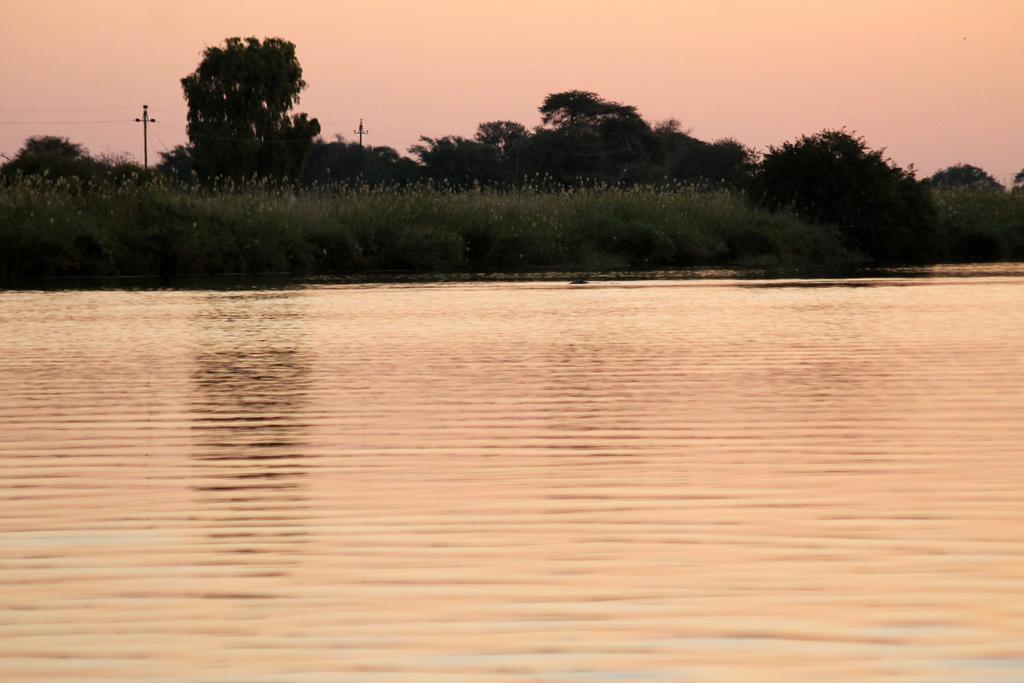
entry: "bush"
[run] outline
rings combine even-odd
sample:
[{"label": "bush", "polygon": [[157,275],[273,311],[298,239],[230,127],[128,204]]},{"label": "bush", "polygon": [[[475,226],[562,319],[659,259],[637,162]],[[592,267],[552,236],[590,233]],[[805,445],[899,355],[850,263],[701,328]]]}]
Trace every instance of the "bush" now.
[{"label": "bush", "polygon": [[929,259],[937,255],[935,236],[936,217],[935,208],[926,186],[916,180],[912,171],[903,170],[884,157],[882,151],[869,151],[863,138],[833,129],[768,150],[754,178],[754,195],[761,204],[771,209],[788,208],[806,220],[821,224],[834,224],[842,230],[850,246],[878,261],[916,261]]}]

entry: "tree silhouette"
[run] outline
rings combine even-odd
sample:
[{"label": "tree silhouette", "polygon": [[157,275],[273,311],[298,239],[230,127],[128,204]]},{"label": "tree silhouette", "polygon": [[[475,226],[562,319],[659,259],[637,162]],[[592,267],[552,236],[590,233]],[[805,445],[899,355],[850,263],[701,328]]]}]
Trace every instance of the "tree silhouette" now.
[{"label": "tree silhouette", "polygon": [[305,114],[290,114],[306,85],[293,43],[277,38],[233,38],[226,39],[223,46],[207,48],[197,69],[181,81],[188,104],[188,133],[194,152],[195,169],[201,177],[226,176],[236,178],[259,176],[282,178],[298,176],[303,161],[320,129],[319,123]]},{"label": "tree silhouette", "polygon": [[842,229],[852,245],[875,259],[887,261],[927,259],[926,245],[934,244],[935,208],[925,185],[915,179],[913,172],[901,169],[883,156],[883,151],[868,149],[864,139],[840,130],[827,130],[770,149],[763,159],[755,179],[755,196],[769,208],[790,209],[806,219],[819,223],[836,225]]},{"label": "tree silhouette", "polygon": [[409,151],[418,158],[426,177],[438,181],[446,181],[455,187],[465,188],[475,184],[494,185],[505,181],[498,150],[492,146],[458,136],[448,136],[440,138],[433,138],[422,136],[419,144],[411,147]]},{"label": "tree silhouette", "polygon": [[192,147],[185,145],[178,145],[168,150],[160,153],[161,161],[156,165],[156,170],[180,183],[188,183],[193,180],[194,168],[194,157]]},{"label": "tree silhouette", "polygon": [[49,136],[35,136],[27,139],[15,157],[3,166],[4,175],[48,175],[54,177],[86,177],[94,174],[96,165],[82,145],[71,142],[67,137]]},{"label": "tree silhouette", "polygon": [[344,184],[390,185],[397,186],[408,184],[418,176],[419,168],[413,160],[399,155],[392,147],[362,146],[354,142],[348,142],[340,135],[330,142],[318,139],[313,145],[303,171],[303,179],[306,184],[325,186]]},{"label": "tree silhouette", "polygon": [[969,187],[976,189],[1003,190],[1003,186],[992,176],[979,167],[967,164],[958,164],[936,172],[927,180],[931,185],[938,188]]}]

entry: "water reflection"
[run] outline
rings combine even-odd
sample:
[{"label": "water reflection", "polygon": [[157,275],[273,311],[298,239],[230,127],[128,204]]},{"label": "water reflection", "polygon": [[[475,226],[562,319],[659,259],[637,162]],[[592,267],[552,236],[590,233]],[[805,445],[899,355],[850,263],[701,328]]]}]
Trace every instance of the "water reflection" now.
[{"label": "water reflection", "polygon": [[305,433],[309,426],[303,414],[312,381],[300,292],[206,293],[199,298],[191,331],[194,356],[192,412],[193,448],[190,455],[197,471],[192,488],[200,497],[195,506],[203,516],[196,525],[219,552],[264,555],[258,563],[291,564],[296,556],[287,548],[306,540],[309,502],[304,492],[307,473]]}]

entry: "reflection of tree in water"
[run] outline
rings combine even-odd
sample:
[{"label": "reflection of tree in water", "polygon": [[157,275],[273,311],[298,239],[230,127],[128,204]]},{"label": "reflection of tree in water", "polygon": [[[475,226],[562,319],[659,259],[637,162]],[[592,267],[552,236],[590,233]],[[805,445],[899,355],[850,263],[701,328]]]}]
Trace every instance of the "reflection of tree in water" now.
[{"label": "reflection of tree in water", "polygon": [[300,412],[310,385],[310,366],[303,347],[302,318],[297,308],[301,295],[296,292],[208,293],[194,319],[195,368],[193,378],[195,391],[192,403],[194,444],[192,452],[198,475],[194,489],[202,495],[198,507],[209,542],[220,552],[262,554],[261,565],[268,564],[266,554],[276,555],[269,564],[290,564],[288,546],[304,541],[307,514],[303,480],[305,475],[303,435],[307,427]]}]

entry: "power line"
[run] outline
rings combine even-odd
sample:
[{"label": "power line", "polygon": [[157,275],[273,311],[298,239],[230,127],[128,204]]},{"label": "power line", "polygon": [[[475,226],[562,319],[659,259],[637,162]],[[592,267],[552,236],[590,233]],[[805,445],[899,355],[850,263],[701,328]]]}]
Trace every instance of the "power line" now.
[{"label": "power line", "polygon": [[420,134],[420,131],[391,125],[379,121],[371,120],[367,120],[367,122],[380,126],[396,130],[418,134]]},{"label": "power line", "polygon": [[[184,134],[190,137],[195,137],[213,140],[234,141],[243,143],[260,144],[276,144],[293,142],[297,140],[286,138],[263,140],[254,137],[242,136],[230,136],[199,131],[187,132],[183,133],[181,129],[164,123],[156,123],[154,126],[180,135]],[[151,123],[155,120],[151,119]]]},{"label": "power line", "polygon": [[169,152],[170,151],[166,144],[164,142],[155,129],[154,130],[154,135],[162,147],[165,152]]},{"label": "power line", "polygon": [[132,110],[136,107],[107,107],[105,108],[60,108],[18,109],[0,109],[0,113],[53,113],[76,112],[96,112],[117,111]]},{"label": "power line", "polygon": [[182,112],[178,111],[172,111],[156,107],[151,107],[152,110],[168,115],[182,118],[186,118],[186,114]]},{"label": "power line", "polygon": [[1,125],[59,125],[72,124],[79,125],[102,124],[125,123],[127,119],[118,119],[114,120],[51,120],[47,121],[7,120],[0,121]]}]

